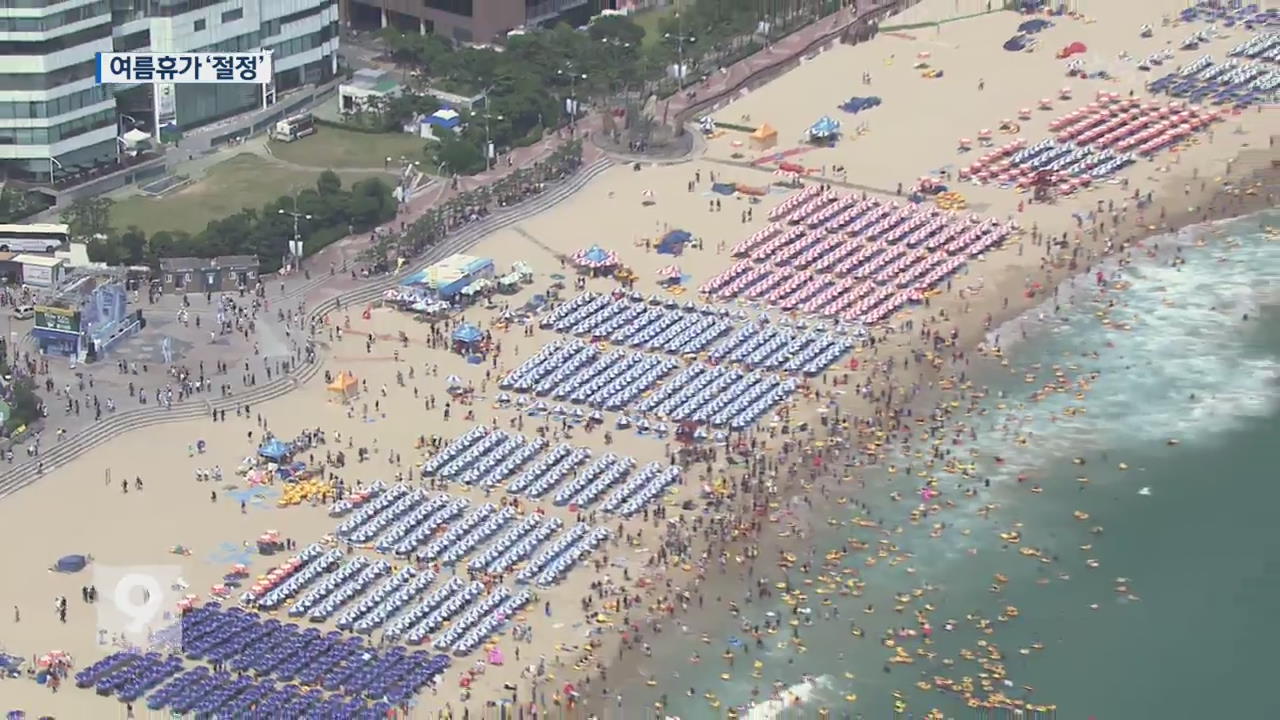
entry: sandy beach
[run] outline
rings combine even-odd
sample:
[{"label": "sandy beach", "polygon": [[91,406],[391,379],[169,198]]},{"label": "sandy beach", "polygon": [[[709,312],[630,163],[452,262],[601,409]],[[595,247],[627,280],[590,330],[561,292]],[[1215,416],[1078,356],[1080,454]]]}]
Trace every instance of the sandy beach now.
[{"label": "sandy beach", "polygon": [[[458,680],[478,656],[460,659],[406,717],[497,717],[489,703],[515,699],[523,709],[618,718],[641,716],[611,689],[647,674],[648,645],[666,642],[652,627],[679,612],[690,636],[744,583],[741,566],[803,545],[806,512],[777,512],[798,496],[811,503],[835,477],[813,459],[840,467],[862,431],[930,406],[964,368],[966,353],[991,350],[987,332],[1044,300],[1065,278],[1085,273],[1106,255],[1135,251],[1141,238],[1212,217],[1233,216],[1270,202],[1273,110],[1249,111],[1217,123],[1193,142],[1122,171],[1126,183],[1105,184],[1047,205],[1007,188],[951,183],[975,214],[1020,224],[1024,231],[946,280],[926,305],[912,306],[871,330],[875,341],[810,381],[731,454],[717,447],[678,456],[674,440],[613,431],[614,413],[594,432],[496,406],[497,379],[560,335],[545,329],[496,326],[500,313],[563,281],[562,299],[573,298],[577,274],[565,258],[594,243],[613,251],[635,273],[638,292],[694,300],[698,286],[736,262],[727,249],[767,224],[769,211],[795,192],[776,185],[758,201],[709,193],[712,181],[764,187],[779,179],[732,132],[707,140],[705,156],[674,165],[616,165],[558,207],[488,236],[469,253],[494,258],[501,274],[519,260],[534,267],[534,283],[439,325],[445,333],[464,319],[494,333],[495,353],[477,365],[431,341],[428,326],[393,308],[347,308],[309,331],[322,345],[327,372],[351,371],[361,382],[361,395],[347,404],[332,401],[321,376],[288,395],[219,421],[182,422],[131,433],[63,467],[45,467],[46,478],[0,504],[0,538],[12,550],[0,559],[0,573],[10,580],[0,594],[0,650],[29,658],[62,649],[82,668],[110,651],[97,632],[94,606],[79,599],[96,566],[175,566],[191,592],[204,598],[234,563],[247,563],[251,576],[263,574],[286,556],[261,557],[251,550],[253,539],[271,528],[303,547],[332,532],[337,522],[320,502],[278,508],[279,487],[250,488],[234,471],[269,431],[287,440],[307,430],[323,430],[327,442],[300,456],[313,466],[342,450],[348,463],[326,471],[351,487],[400,478],[422,487],[417,468],[431,455],[420,438],[451,439],[474,426],[490,426],[650,462],[683,464],[683,484],[664,501],[666,520],[647,513],[624,520],[588,513],[580,519],[608,528],[615,536],[553,588],[542,590],[516,623],[530,628],[522,640],[500,637],[506,663],[485,668],[464,699]],[[899,202],[919,176],[966,165],[956,142],[1051,97],[1053,107],[1020,122],[1020,138],[1050,138],[1049,121],[1106,91],[1145,98],[1145,74],[1118,54],[1141,57],[1180,41],[1189,27],[1161,27],[1161,15],[1176,13],[1182,2],[1145,0],[1090,8],[1090,19],[1057,18],[1033,53],[1009,53],[1000,48],[1021,19],[1012,13],[994,13],[926,29],[887,33],[859,46],[838,45],[713,114],[721,122],[777,127],[780,151],[800,147],[803,131],[822,114],[842,119],[846,136],[833,147],[804,150],[790,159],[812,170],[802,183]],[[30,717],[125,717],[123,705],[69,685],[55,692],[24,679],[3,680],[5,708],[24,708]],[[1088,43],[1085,66],[1112,74],[1112,81],[1068,79],[1053,51],[1077,39]],[[918,22],[982,11],[986,3],[928,0],[886,24]],[[652,251],[657,239],[674,228],[686,230],[701,242],[677,258]],[[884,104],[858,115],[843,115],[836,106],[853,95],[880,95]],[[49,572],[59,556],[91,553],[92,565],[79,575]],[[442,490],[478,505],[504,495],[453,484]],[[677,294],[659,284],[657,270],[679,264],[687,291]],[[444,378],[457,374],[472,391],[469,401],[450,400]],[[544,499],[520,509],[540,508],[571,526],[578,517]],[[583,278],[587,291],[608,293],[618,286],[611,277]],[[944,76],[928,79],[912,66],[923,51]],[[1215,57],[1247,36],[1241,29],[1212,44]],[[222,483],[197,480],[197,471],[218,466],[225,476]],[[571,681],[589,701],[570,704],[560,690]],[[1253,195],[1224,193],[1223,185],[1262,188]],[[857,489],[847,483],[834,492],[857,504]],[[710,499],[699,488],[719,482],[728,490]],[[61,595],[69,599],[64,623],[53,605]],[[1137,37],[1142,23],[1154,25],[1153,38]],[[951,338],[934,353],[931,334]],[[824,423],[833,406],[844,421]],[[1069,87],[1074,100],[1056,100]]]}]

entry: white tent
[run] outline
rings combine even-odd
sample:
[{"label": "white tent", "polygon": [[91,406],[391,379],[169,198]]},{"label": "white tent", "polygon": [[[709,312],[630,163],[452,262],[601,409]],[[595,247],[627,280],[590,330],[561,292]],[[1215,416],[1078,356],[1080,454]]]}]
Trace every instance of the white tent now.
[{"label": "white tent", "polygon": [[143,143],[151,140],[151,135],[141,130],[135,128],[126,132],[122,137],[123,142],[128,149],[136,149]]}]

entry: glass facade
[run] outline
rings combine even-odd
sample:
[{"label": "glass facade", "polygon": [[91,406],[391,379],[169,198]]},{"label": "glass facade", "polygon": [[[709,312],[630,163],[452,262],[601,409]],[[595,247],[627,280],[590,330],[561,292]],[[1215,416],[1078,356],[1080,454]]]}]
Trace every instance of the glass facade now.
[{"label": "glass facade", "polygon": [[203,125],[250,110],[261,107],[261,86],[256,84],[238,83],[230,84],[175,85],[176,122],[182,128],[187,129]]},{"label": "glass facade", "polygon": [[0,56],[9,55],[38,56],[50,54],[77,47],[89,42],[110,37],[112,32],[109,15],[103,17],[103,24],[72,33],[41,40],[0,40]]},{"label": "glass facade", "polygon": [[0,127],[0,145],[44,145],[58,142],[92,130],[113,125],[116,121],[116,113],[114,108],[80,117],[48,127],[34,128],[8,128]]},{"label": "glass facade", "polygon": [[96,68],[96,60],[91,59],[85,62],[71,65],[51,72],[43,73],[8,73],[0,72],[0,91],[26,91],[54,89],[77,80],[94,77]]},{"label": "glass facade", "polygon": [[[95,50],[147,51],[164,21],[148,22],[144,18],[173,18],[175,36],[165,41],[185,44],[197,20],[211,32],[199,37],[219,40],[203,47],[181,47],[183,52],[250,52],[270,48],[277,62],[291,57],[296,64],[304,53],[320,48],[338,36],[337,22],[329,22],[313,32],[297,30],[297,21],[320,16],[338,0],[307,0],[289,8],[305,8],[279,18],[263,21],[254,30],[221,40],[240,28],[227,24],[280,12],[274,0],[94,0],[76,7],[66,0],[0,0],[0,33],[27,33],[31,40],[0,39],[0,124],[23,125],[15,128],[0,127],[0,145],[19,158],[0,160],[0,176],[40,183],[87,177],[87,172],[118,160],[119,145],[112,135],[123,114],[129,116],[130,126],[154,131],[154,87],[94,86],[72,89],[69,84],[88,85],[96,70]],[[262,108],[263,86],[251,82],[222,85],[172,85],[172,117],[178,126],[188,130]],[[303,66],[277,72],[276,92],[332,78],[333,57],[328,54]],[[6,56],[41,58],[54,70],[29,72],[5,72]],[[20,17],[9,8],[50,8],[46,17]],[[57,144],[71,149],[50,159],[47,147]],[[41,91],[48,99],[29,100],[22,95]],[[67,32],[74,23],[92,26],[86,29]],[[432,0],[458,5],[471,0]],[[125,34],[120,27],[128,22],[135,31]],[[25,60],[32,70],[42,67]],[[29,127],[50,122],[48,127]]]},{"label": "glass facade", "polygon": [[26,101],[10,102],[0,101],[0,119],[33,119],[55,117],[108,100],[111,96],[109,86],[95,86],[54,99],[45,101]]},{"label": "glass facade", "polygon": [[0,15],[0,32],[43,32],[56,30],[69,24],[100,16],[110,14],[110,0],[97,0],[99,1],[42,17],[29,18],[25,17],[7,17]]}]

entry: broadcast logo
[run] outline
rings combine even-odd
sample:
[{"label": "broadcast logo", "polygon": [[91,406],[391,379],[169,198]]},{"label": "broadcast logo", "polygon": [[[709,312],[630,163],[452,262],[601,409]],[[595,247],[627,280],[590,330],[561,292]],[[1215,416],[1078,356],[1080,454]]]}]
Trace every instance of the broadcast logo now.
[{"label": "broadcast logo", "polygon": [[174,647],[180,645],[180,625],[177,621],[177,610],[182,584],[181,567],[172,565],[150,566],[111,566],[94,564],[93,581],[100,598],[97,604],[97,630],[99,644],[124,644],[132,647],[145,648],[160,646]]}]

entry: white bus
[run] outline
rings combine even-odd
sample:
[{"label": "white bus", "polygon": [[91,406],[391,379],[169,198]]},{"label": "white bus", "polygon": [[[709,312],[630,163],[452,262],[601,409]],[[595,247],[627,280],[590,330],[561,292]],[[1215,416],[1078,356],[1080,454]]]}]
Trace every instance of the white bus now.
[{"label": "white bus", "polygon": [[69,242],[69,227],[65,224],[0,224],[0,251],[52,253],[60,249]]},{"label": "white bus", "polygon": [[272,138],[284,142],[290,142],[313,134],[316,130],[312,114],[307,112],[284,119],[276,123],[271,134]]}]

